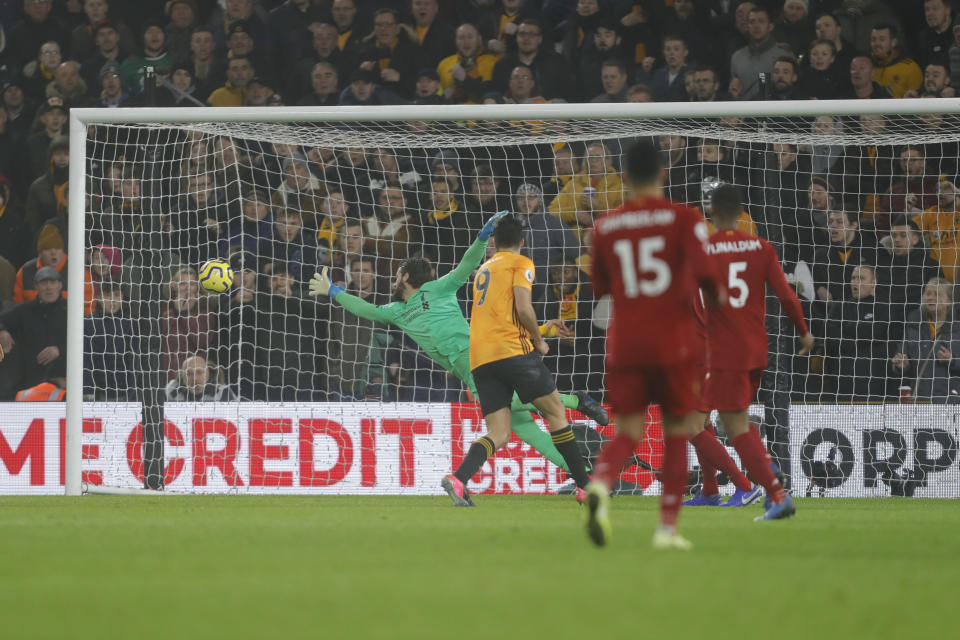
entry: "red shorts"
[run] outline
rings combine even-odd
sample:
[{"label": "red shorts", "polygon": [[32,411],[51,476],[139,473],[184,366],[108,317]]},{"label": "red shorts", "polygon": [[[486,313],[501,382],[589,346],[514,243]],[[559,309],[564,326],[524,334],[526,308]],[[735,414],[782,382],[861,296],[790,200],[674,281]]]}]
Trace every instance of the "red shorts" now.
[{"label": "red shorts", "polygon": [[682,416],[697,410],[703,383],[702,379],[704,369],[700,364],[684,363],[678,365],[663,367],[608,368],[606,374],[606,385],[609,392],[608,397],[615,413],[621,415],[645,412],[650,404],[658,402],[664,412],[674,416]]},{"label": "red shorts", "polygon": [[697,411],[704,413],[710,413],[712,409],[708,395],[708,382],[710,378],[710,370],[704,363],[700,365],[700,374],[701,388],[698,397]]},{"label": "red shorts", "polygon": [[759,387],[764,371],[763,367],[747,371],[743,370],[734,370],[712,369],[708,378],[706,395],[708,404],[714,409],[725,412],[735,412],[746,411],[753,400]]}]

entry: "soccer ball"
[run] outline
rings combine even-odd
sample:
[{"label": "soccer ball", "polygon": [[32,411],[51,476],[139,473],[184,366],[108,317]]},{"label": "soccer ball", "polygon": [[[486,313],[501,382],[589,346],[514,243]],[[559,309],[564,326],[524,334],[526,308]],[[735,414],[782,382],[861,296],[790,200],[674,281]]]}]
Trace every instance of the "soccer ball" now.
[{"label": "soccer ball", "polygon": [[199,282],[202,288],[208,291],[219,293],[225,292],[233,285],[234,273],[228,262],[220,259],[211,259],[206,262],[200,267],[199,274]]}]

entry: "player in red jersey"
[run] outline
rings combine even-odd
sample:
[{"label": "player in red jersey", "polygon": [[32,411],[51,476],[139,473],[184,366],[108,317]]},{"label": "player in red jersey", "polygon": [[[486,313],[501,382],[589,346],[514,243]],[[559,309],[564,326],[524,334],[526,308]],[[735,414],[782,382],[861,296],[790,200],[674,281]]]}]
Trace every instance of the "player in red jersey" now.
[{"label": "player in red jersey", "polygon": [[727,283],[729,297],[727,307],[709,310],[707,317],[708,356],[712,367],[707,386],[708,405],[717,409],[731,442],[751,476],[765,488],[771,504],[761,519],[779,519],[795,514],[795,506],[771,469],[770,459],[757,431],[750,428],[747,410],[759,386],[767,361],[767,344],[765,291],[768,284],[777,296],[785,313],[796,326],[801,337],[800,356],[808,353],[814,345],[814,339],[807,326],[798,297],[787,281],[775,249],[765,240],[737,230],[737,220],[741,207],[738,189],[732,185],[722,185],[713,192],[712,218],[718,230],[710,236],[707,249]]},{"label": "player in red jersey", "polygon": [[[706,352],[707,330],[707,312],[701,296],[697,295],[693,301],[693,307],[698,323],[697,335],[705,344],[703,368],[703,388],[701,392],[697,409],[701,416],[699,422],[702,428],[690,439],[699,460],[702,474],[701,492],[683,503],[684,506],[717,506],[732,507],[745,506],[754,502],[761,496],[762,488],[753,484],[739,468],[726,449],[718,440],[709,416],[712,410],[706,388],[710,375],[709,357]],[[736,491],[726,503],[721,503],[717,478],[717,470],[722,471],[736,487]]]},{"label": "player in red jersey", "polygon": [[659,402],[663,411],[664,445],[660,523],[653,540],[654,547],[687,549],[693,546],[676,532],[676,522],[687,480],[687,438],[695,434],[704,345],[697,335],[697,321],[690,304],[700,287],[709,300],[721,302],[727,294],[704,247],[709,234],[705,222],[695,210],[663,198],[662,170],[657,152],[651,143],[641,142],[630,147],[625,156],[625,170],[632,197],[620,207],[605,214],[594,226],[592,255],[594,295],[611,295],[613,312],[607,335],[606,369],[609,397],[617,416],[617,435],[602,449],[594,469],[594,480],[588,487],[588,535],[597,546],[605,545],[609,537],[609,489],[644,434],[647,406]]}]

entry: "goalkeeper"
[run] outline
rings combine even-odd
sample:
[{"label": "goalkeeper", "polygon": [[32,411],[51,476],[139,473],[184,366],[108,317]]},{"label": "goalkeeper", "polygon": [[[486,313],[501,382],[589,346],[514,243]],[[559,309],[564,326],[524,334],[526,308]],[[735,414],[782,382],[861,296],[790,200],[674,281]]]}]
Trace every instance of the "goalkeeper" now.
[{"label": "goalkeeper", "polygon": [[[476,391],[469,360],[470,343],[469,326],[462,313],[456,294],[483,260],[487,243],[499,219],[508,212],[502,211],[485,224],[459,264],[442,278],[431,280],[431,263],[421,258],[412,258],[405,261],[398,270],[393,290],[394,303],[377,306],[344,292],[342,287],[331,284],[325,266],[321,273],[315,273],[309,284],[309,295],[326,295],[353,314],[372,321],[395,325],[409,335],[431,359],[461,380],[476,398]],[[529,444],[556,465],[568,471],[566,463],[553,444],[550,435],[538,427],[529,414],[537,409],[530,404],[522,404],[514,394],[511,406],[512,429],[520,439]],[[581,391],[574,395],[560,394],[565,408],[575,409],[602,425],[609,424],[609,415],[605,409],[585,392]],[[545,333],[549,325],[543,325],[540,332]]]}]

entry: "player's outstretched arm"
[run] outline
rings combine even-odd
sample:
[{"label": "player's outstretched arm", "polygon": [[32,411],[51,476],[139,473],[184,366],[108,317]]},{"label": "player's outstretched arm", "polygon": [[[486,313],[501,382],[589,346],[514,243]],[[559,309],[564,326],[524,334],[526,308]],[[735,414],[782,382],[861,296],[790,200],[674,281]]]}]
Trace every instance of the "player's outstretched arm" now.
[{"label": "player's outstretched arm", "polygon": [[356,296],[346,293],[343,288],[330,282],[328,275],[328,267],[324,267],[321,272],[315,273],[310,282],[308,288],[310,296],[326,295],[342,306],[351,313],[368,320],[389,324],[392,319],[392,314],[384,307],[378,307]]},{"label": "player's outstretched arm", "polygon": [[497,223],[508,211],[501,211],[488,220],[457,266],[437,281],[437,288],[442,291],[454,291],[460,288],[469,280],[470,276],[482,262],[485,254],[486,246],[495,229]]}]

